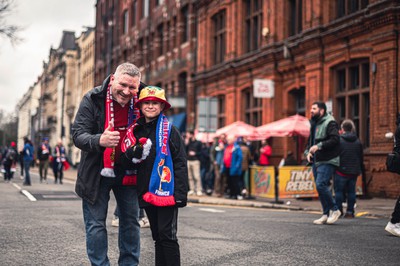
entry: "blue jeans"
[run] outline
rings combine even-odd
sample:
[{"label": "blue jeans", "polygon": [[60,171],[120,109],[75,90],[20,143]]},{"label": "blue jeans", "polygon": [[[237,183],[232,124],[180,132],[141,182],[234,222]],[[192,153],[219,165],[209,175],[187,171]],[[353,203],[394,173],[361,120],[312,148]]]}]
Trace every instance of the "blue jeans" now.
[{"label": "blue jeans", "polygon": [[346,213],[353,214],[354,214],[354,207],[356,200],[356,185],[357,177],[351,178],[353,177],[346,177],[336,174],[335,175],[334,183],[335,193],[335,198],[339,211],[340,209],[343,214],[342,205],[344,196],[344,192],[346,192],[347,196],[347,208]]},{"label": "blue jeans", "polygon": [[114,178],[101,177],[101,179],[98,197],[94,205],[83,199],[82,203],[84,220],[86,232],[86,241],[87,253],[92,265],[96,265],[100,266],[110,265],[109,259],[107,255],[108,247],[106,221],[108,209],[108,204],[110,197],[110,191],[113,190],[117,203],[119,211],[119,230],[118,243],[120,253],[118,263],[120,265],[138,265],[140,252],[140,227],[138,221],[138,216],[139,210],[137,196],[137,191],[135,186],[125,186],[121,185],[121,181]]},{"label": "blue jeans", "polygon": [[24,160],[24,165],[25,177],[24,182],[23,184],[27,185],[31,185],[30,170],[30,166],[32,161],[28,161]]},{"label": "blue jeans", "polygon": [[330,188],[330,181],[334,173],[336,166],[329,164],[323,164],[316,167],[314,165],[312,169],[315,181],[317,190],[319,197],[323,210],[323,214],[329,216],[329,212],[330,210],[334,211],[338,210],[335,200],[333,198]]}]

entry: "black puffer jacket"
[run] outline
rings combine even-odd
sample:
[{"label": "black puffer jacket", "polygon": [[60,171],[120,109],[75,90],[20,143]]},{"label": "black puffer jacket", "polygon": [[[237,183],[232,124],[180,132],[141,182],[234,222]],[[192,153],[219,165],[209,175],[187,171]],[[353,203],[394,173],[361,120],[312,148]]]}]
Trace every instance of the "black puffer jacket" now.
[{"label": "black puffer jacket", "polygon": [[[105,114],[105,101],[108,85],[110,80],[110,76],[106,78],[101,86],[96,87],[87,93],[83,98],[81,102],[74,122],[72,128],[72,134],[74,145],[81,150],[81,160],[78,169],[78,174],[75,187],[75,192],[82,198],[93,204],[94,204],[98,196],[98,192],[100,187],[100,182],[101,178],[100,173],[103,166],[103,153],[105,148],[99,145],[100,137],[104,130]],[[122,180],[123,170],[115,165],[115,173],[118,178]],[[139,90],[145,86],[142,82]]]},{"label": "black puffer jacket", "polygon": [[[178,207],[183,207],[187,205],[188,182],[188,177],[187,158],[183,141],[178,129],[174,126],[172,126],[169,141],[169,146],[173,161],[174,181],[174,195],[177,208]],[[158,118],[146,124],[144,117],[141,117],[138,121],[138,125],[135,127],[134,132],[136,139],[145,138],[150,138],[152,142],[150,153],[146,159],[137,165],[137,186],[139,201],[139,206],[141,207],[152,206],[143,200],[143,195],[148,192],[150,179],[156,155],[156,130]],[[131,169],[129,166],[134,164],[123,153],[120,158],[124,160],[121,162],[126,168]]]},{"label": "black puffer jacket", "polygon": [[363,167],[363,148],[361,143],[357,137],[354,133],[346,132],[340,136],[340,164],[338,168],[338,171],[344,174],[349,175],[357,176],[362,173]]}]

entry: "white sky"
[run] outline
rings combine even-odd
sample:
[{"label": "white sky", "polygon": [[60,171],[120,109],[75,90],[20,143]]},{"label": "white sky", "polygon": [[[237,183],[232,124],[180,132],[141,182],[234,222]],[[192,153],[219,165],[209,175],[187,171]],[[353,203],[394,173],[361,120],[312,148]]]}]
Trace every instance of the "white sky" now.
[{"label": "white sky", "polygon": [[13,47],[8,39],[1,37],[0,40],[0,108],[7,113],[13,112],[18,102],[28,90],[30,86],[34,85],[38,77],[42,72],[43,61],[48,62],[49,52],[51,47],[58,48],[61,40],[63,30],[75,31],[75,36],[79,37],[85,26],[95,27],[95,0],[14,0],[14,11],[6,19],[7,23],[24,27],[19,36],[25,40]]}]

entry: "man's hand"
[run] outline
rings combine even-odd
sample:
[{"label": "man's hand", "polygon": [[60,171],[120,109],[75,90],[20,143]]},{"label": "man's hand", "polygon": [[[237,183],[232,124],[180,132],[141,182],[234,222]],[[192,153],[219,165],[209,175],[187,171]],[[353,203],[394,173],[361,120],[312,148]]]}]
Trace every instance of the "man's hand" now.
[{"label": "man's hand", "polygon": [[319,149],[317,145],[312,145],[314,146],[310,147],[309,152],[307,155],[307,161],[311,163],[312,161],[313,156],[315,152]]},{"label": "man's hand", "polygon": [[113,126],[114,127],[113,121],[112,119],[109,123],[109,126],[105,130],[101,136],[100,139],[100,145],[104,147],[108,147],[112,148],[117,146],[119,142],[120,138],[119,132],[117,131],[112,131]]},{"label": "man's hand", "polygon": [[310,153],[313,154],[319,149],[317,145],[313,145],[309,150]]},{"label": "man's hand", "polygon": [[313,155],[310,151],[307,155],[307,160],[310,164],[312,161]]}]

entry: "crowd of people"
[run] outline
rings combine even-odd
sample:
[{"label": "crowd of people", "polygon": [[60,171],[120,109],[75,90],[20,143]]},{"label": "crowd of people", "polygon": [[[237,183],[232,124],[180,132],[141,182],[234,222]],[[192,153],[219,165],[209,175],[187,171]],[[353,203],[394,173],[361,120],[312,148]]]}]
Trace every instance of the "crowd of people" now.
[{"label": "crowd of people", "polygon": [[[18,153],[15,141],[10,142],[10,145],[3,148],[0,154],[0,160],[3,166],[2,170],[5,182],[10,182],[13,178],[17,168],[17,164],[19,164],[20,170],[20,177],[24,179],[23,184],[25,186],[31,186],[32,184],[30,173],[30,169],[35,165],[39,167],[40,184],[43,182],[48,183],[47,177],[48,169],[51,166],[55,180],[53,182],[62,184],[63,174],[64,169],[69,167],[69,164],[67,160],[65,147],[63,145],[61,140],[59,140],[53,150],[51,148],[49,144],[49,140],[46,136],[42,139],[42,143],[35,149],[32,141],[28,138],[24,136],[23,140],[24,142],[23,147]],[[36,149],[36,157],[35,155],[35,151]]]},{"label": "crowd of people", "polygon": [[[189,190],[188,195],[195,195],[199,196],[206,195],[241,200],[245,197],[249,196],[249,183],[248,185],[250,165],[254,165],[267,166],[271,165],[272,149],[267,140],[262,140],[261,145],[259,149],[245,137],[228,134],[223,134],[216,138],[210,143],[203,143],[197,140],[193,131],[190,131],[183,134],[188,160],[189,182]],[[293,165],[297,164],[294,159]]]},{"label": "crowd of people", "polygon": [[[267,140],[262,140],[258,147],[244,137],[231,134],[222,134],[211,143],[203,143],[196,139],[193,131],[182,135],[168,120],[163,112],[171,107],[162,88],[141,83],[141,71],[132,63],[123,63],[116,68],[115,73],[107,77],[101,86],[95,87],[83,97],[72,128],[73,142],[82,152],[74,191],[82,198],[82,210],[85,227],[87,255],[92,265],[109,265],[106,221],[111,190],[115,196],[117,204],[115,215],[118,219],[115,224],[119,229],[119,265],[138,265],[140,253],[140,220],[146,212],[154,243],[156,265],[180,265],[180,248],[177,237],[178,209],[186,206],[188,195],[202,196],[206,194],[240,200],[249,195],[249,169],[250,165],[271,166],[272,148]],[[323,102],[313,102],[311,109],[311,125],[309,141],[304,153],[307,164],[311,165],[319,198],[323,212],[321,218],[314,220],[314,224],[334,224],[344,212],[342,202],[347,198],[347,208],[344,217],[354,218],[355,192],[355,181],[363,170],[363,148],[355,133],[354,123],[347,119],[339,126]],[[55,182],[62,184],[64,164],[66,160],[65,149],[60,140],[52,150],[46,137],[37,149],[37,160],[41,182],[47,182],[47,169],[52,161]],[[14,141],[2,154],[6,181],[11,179],[14,166],[21,157],[25,176],[24,185],[31,185],[29,170],[34,160],[34,149],[30,139],[24,138],[24,147],[18,155]],[[400,197],[386,230],[400,237]],[[299,164],[292,152],[288,151],[280,166]],[[399,147],[400,125],[395,135],[395,150]],[[330,188],[333,175],[335,194],[334,198]]]}]

